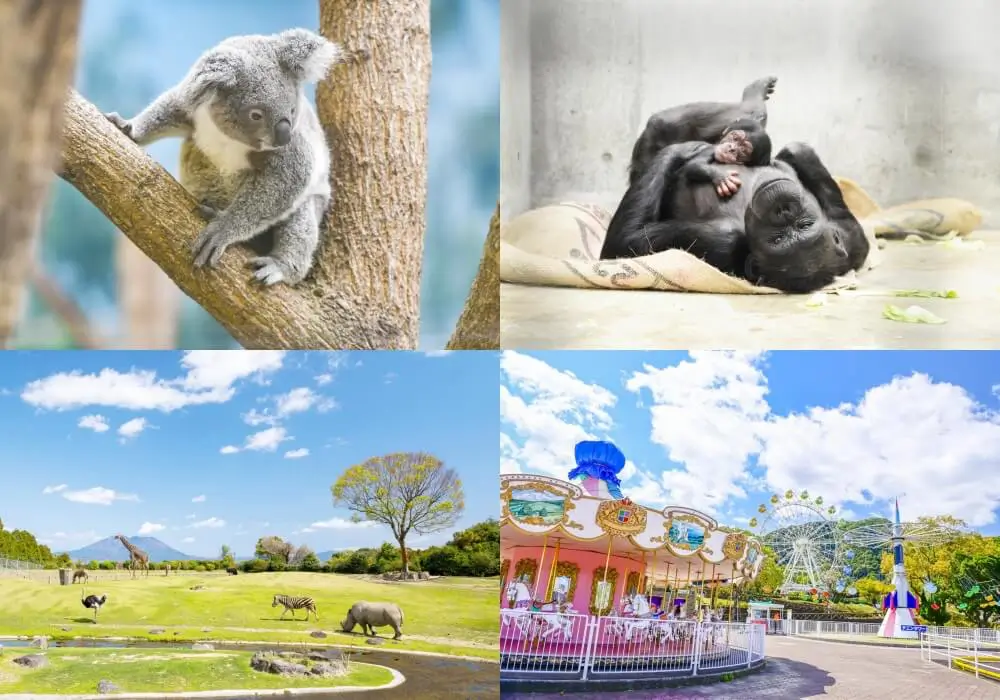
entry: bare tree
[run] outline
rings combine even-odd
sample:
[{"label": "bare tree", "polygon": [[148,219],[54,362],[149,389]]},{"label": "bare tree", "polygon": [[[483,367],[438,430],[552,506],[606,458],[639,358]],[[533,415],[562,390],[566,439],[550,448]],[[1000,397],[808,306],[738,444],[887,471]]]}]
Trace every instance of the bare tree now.
[{"label": "bare tree", "polygon": [[464,510],[464,495],[461,483],[455,470],[445,467],[442,461],[432,455],[424,453],[396,453],[369,459],[348,469],[331,488],[334,503],[353,511],[356,518],[380,523],[389,527],[400,549],[404,575],[408,573],[408,553],[405,542],[411,532],[421,535],[437,532],[454,525]]},{"label": "bare tree", "polygon": [[283,541],[280,537],[274,536],[266,536],[259,539],[255,551],[255,556],[264,557],[273,560],[277,560],[283,563],[288,563],[295,546],[288,542]]},{"label": "bare tree", "polygon": [[57,143],[62,121],[62,101],[76,64],[76,38],[80,15],[80,1],[44,2],[37,0],[0,0],[0,347],[8,345],[22,313],[26,283],[33,269],[41,212],[58,156]]},{"label": "bare tree", "polygon": [[309,554],[316,554],[311,548],[306,545],[301,545],[296,548],[289,558],[289,565],[298,568]]}]

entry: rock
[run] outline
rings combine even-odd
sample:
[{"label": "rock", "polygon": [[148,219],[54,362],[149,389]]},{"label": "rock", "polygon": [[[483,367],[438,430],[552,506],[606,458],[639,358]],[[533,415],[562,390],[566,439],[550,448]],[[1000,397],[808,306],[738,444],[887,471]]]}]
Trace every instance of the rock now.
[{"label": "rock", "polygon": [[196,643],[192,645],[192,650],[201,650],[210,651],[216,648],[211,644],[203,643]]},{"label": "rock", "polygon": [[346,660],[343,652],[337,649],[328,649],[330,650],[315,651],[308,653],[308,659],[312,661],[323,661],[346,664]]},{"label": "rock", "polygon": [[48,638],[44,636],[37,636],[32,639],[30,646],[34,648],[42,649],[43,650],[48,648]]},{"label": "rock", "polygon": [[194,591],[198,591],[202,590],[206,587],[202,585],[197,585],[190,587],[190,589],[188,590]]},{"label": "rock", "polygon": [[420,573],[419,571],[419,576],[420,580],[428,580],[430,579],[430,575],[429,573],[425,571],[421,571]]},{"label": "rock", "polygon": [[310,633],[310,636],[314,638],[325,638],[328,636],[325,632],[317,630]]},{"label": "rock", "polygon": [[166,630],[162,628],[154,628],[149,630],[148,634],[155,635],[163,634],[167,631]]},{"label": "rock", "polygon": [[121,690],[117,685],[110,681],[104,680],[100,680],[97,686],[97,692],[100,694],[108,694],[118,692]]},{"label": "rock", "polygon": [[270,654],[258,652],[251,657],[250,665],[252,669],[262,672],[285,676],[300,676],[309,674],[309,670],[305,665],[291,662]]},{"label": "rock", "polygon": [[67,632],[71,631],[71,628],[69,627],[65,627],[65,626],[60,628],[61,630],[62,631]]},{"label": "rock", "polygon": [[49,665],[49,661],[46,656],[38,654],[32,654],[13,659],[13,663],[29,668],[43,668]]},{"label": "rock", "polygon": [[340,662],[338,663],[334,662],[324,661],[315,664],[308,672],[312,675],[326,677],[333,677],[346,675],[347,671],[346,663]]},{"label": "rock", "polygon": [[372,645],[380,645],[385,643],[384,639],[380,637],[370,637],[366,639],[366,643]]}]

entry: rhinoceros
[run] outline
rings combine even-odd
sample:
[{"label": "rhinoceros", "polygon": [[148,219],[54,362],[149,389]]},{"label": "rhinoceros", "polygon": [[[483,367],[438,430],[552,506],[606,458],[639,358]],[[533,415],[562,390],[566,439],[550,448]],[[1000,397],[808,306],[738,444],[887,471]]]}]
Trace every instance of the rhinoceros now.
[{"label": "rhinoceros", "polygon": [[359,601],[352,605],[347,614],[347,618],[340,623],[344,632],[352,632],[356,625],[362,625],[363,632],[367,635],[375,636],[375,627],[388,626],[392,627],[394,631],[394,639],[398,639],[402,636],[401,629],[404,619],[403,612],[399,606],[393,603]]}]

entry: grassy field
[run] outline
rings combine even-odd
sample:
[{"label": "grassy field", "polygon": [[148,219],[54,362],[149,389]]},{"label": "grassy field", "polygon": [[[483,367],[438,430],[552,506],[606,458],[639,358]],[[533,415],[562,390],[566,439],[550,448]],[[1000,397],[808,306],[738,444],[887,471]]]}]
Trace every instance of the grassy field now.
[{"label": "grassy field", "polygon": [[386,668],[351,662],[349,675],[340,678],[284,677],[253,671],[249,665],[251,652],[81,649],[66,649],[46,650],[50,665],[44,668],[27,670],[11,662],[16,655],[8,654],[0,658],[0,695],[22,693],[95,694],[100,680],[109,680],[126,692],[183,691],[281,689],[319,687],[369,687],[387,685],[393,676]]},{"label": "grassy field", "polygon": [[[170,641],[304,642],[343,645],[364,645],[359,626],[352,635],[341,632],[339,624],[352,604],[359,600],[396,602],[404,611],[403,639],[393,642],[391,627],[376,630],[386,640],[381,649],[424,651],[498,659],[498,584],[496,579],[445,578],[409,583],[383,582],[366,577],[295,572],[231,575],[212,573],[163,576],[152,574],[146,579],[93,580],[85,587],[86,593],[109,596],[94,625],[92,612],[80,604],[84,586],[60,586],[40,580],[0,578],[0,597],[4,602],[4,611],[0,618],[0,636],[49,635],[52,639],[118,637]],[[277,593],[312,596],[317,604],[320,622],[289,619],[279,620],[282,607],[271,608],[272,596]],[[319,629],[329,635],[326,639],[311,638],[310,633]]]}]

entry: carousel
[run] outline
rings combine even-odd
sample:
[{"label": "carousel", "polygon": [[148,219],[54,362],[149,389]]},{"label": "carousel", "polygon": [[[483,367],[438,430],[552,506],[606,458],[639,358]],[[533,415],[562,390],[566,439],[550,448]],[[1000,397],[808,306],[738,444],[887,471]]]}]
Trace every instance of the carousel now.
[{"label": "carousel", "polygon": [[625,466],[625,456],[611,442],[585,441],[575,446],[576,467],[569,471],[567,481],[542,476],[519,474],[501,476],[501,679],[541,678],[579,680],[697,675],[751,667],[763,658],[763,634],[737,617],[731,601],[717,606],[716,589],[726,583],[737,587],[755,577],[764,559],[760,542],[742,532],[725,532],[711,516],[689,508],[674,505],[654,511],[622,495],[618,474]]}]

